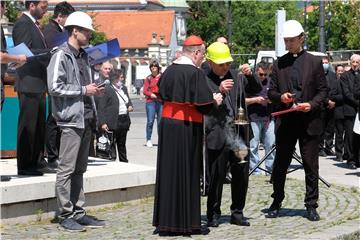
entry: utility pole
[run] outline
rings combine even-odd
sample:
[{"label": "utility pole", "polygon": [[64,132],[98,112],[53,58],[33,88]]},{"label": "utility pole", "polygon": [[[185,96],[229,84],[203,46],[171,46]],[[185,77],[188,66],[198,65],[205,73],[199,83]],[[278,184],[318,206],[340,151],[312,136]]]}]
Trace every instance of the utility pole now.
[{"label": "utility pole", "polygon": [[325,1],[320,1],[319,5],[320,11],[320,19],[319,23],[320,33],[319,43],[319,47],[318,51],[322,52],[324,53],[326,49],[325,48]]},{"label": "utility pole", "polygon": [[232,46],[231,48],[232,44],[232,14],[231,5],[231,1],[226,2],[228,3],[227,9],[228,11],[227,17],[228,27],[228,45],[230,46],[230,50],[232,54],[233,53]]}]

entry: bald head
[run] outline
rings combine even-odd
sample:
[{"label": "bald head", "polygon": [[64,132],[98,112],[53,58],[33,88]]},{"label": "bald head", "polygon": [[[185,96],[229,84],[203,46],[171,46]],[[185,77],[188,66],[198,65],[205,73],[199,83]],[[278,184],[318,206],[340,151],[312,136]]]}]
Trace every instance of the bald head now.
[{"label": "bald head", "polygon": [[226,38],[222,36],[220,37],[218,37],[216,41],[219,42],[223,43],[224,44],[228,44],[228,42]]}]

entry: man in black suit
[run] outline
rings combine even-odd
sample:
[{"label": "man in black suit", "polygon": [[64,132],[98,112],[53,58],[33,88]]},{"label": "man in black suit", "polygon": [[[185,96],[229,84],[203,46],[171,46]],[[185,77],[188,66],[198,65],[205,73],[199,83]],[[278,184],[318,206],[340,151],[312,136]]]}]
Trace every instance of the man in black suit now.
[{"label": "man in black suit", "polygon": [[289,20],[284,23],[283,30],[284,28],[283,36],[288,53],[279,58],[274,64],[271,76],[271,81],[268,96],[277,110],[281,110],[288,109],[293,107],[296,111],[281,115],[276,120],[275,126],[276,142],[276,154],[274,162],[272,175],[273,181],[273,194],[271,195],[274,199],[268,211],[267,217],[274,218],[278,216],[282,201],[285,197],[284,190],[287,170],[291,162],[296,143],[299,142],[300,151],[304,166],[306,186],[305,205],[307,209],[307,218],[312,221],[319,221],[320,217],[316,210],[318,206],[319,188],[318,190],[319,149],[320,135],[323,130],[323,122],[321,118],[321,112],[326,102],[328,89],[324,72],[321,60],[303,50],[302,46],[304,41],[304,31],[300,23],[294,20]]},{"label": "man in black suit", "polygon": [[239,163],[242,159],[236,157],[236,153],[242,152],[244,158],[248,156],[249,139],[246,140],[245,134],[238,134],[234,126],[234,122],[240,102],[242,107],[245,107],[245,99],[244,92],[259,92],[261,88],[260,82],[256,80],[252,75],[249,66],[242,68],[242,72],[248,77],[239,79],[236,71],[230,71],[230,65],[233,60],[231,56],[228,46],[223,43],[215,42],[208,47],[207,54],[210,70],[207,75],[210,88],[214,93],[222,93],[224,101],[222,105],[205,116],[206,148],[210,173],[207,204],[207,225],[210,227],[218,227],[221,214],[221,202],[223,186],[227,169],[227,164],[229,161],[232,176],[231,187],[232,202],[231,207],[231,224],[249,226],[250,224],[244,216],[243,211],[245,203],[248,185],[248,181],[249,163]]},{"label": "man in black suit", "polygon": [[[44,34],[46,43],[48,48],[56,47],[58,43],[56,38],[58,37],[60,33],[64,31],[64,25],[67,18],[71,13],[75,11],[71,4],[70,4],[65,1],[59,3],[55,6],[54,13],[48,24],[44,28]],[[51,113],[51,98],[48,98],[48,103],[49,111],[46,124],[46,149],[48,161],[48,167],[53,168],[57,168],[58,164],[60,139],[60,129],[57,125],[56,122]]]},{"label": "man in black suit", "polygon": [[[17,145],[17,166],[19,175],[32,175],[39,176],[46,172],[54,172],[47,168],[43,158],[44,148],[45,126],[45,94],[47,89],[46,84],[46,67],[50,56],[44,56],[28,62],[17,70],[18,78],[15,84],[15,88],[18,94],[20,111],[18,120]],[[15,23],[13,30],[13,36],[14,44],[17,45],[24,42],[30,50],[36,55],[37,54],[48,52],[47,46],[43,34],[40,29],[38,21],[47,11],[48,1],[25,1],[26,10],[22,15]]]},{"label": "man in black suit", "polygon": [[[332,149],[334,145],[333,142],[335,129],[335,124],[334,113],[335,103],[332,99],[328,98],[323,111],[322,112],[322,116],[324,123],[324,131],[320,137],[320,146],[319,156],[334,156],[335,152]],[[331,89],[335,87],[337,82],[336,75],[330,68],[329,58],[325,55],[322,59],[322,62],[324,70],[328,88],[330,94]]]},{"label": "man in black suit", "polygon": [[347,151],[349,155],[347,158],[347,164],[350,169],[355,169],[360,166],[358,159],[354,159],[354,151],[357,151],[359,149],[353,149],[353,130],[354,122],[358,107],[360,96],[360,55],[356,54],[353,54],[350,59],[351,61],[351,69],[341,75],[340,80],[344,101],[344,116],[345,142],[344,147]]}]

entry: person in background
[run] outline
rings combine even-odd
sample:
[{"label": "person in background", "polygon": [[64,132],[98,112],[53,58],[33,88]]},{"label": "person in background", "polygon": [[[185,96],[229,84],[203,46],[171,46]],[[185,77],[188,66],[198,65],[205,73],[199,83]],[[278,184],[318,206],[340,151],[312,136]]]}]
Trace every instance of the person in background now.
[{"label": "person in background", "polygon": [[[332,99],[328,98],[326,103],[322,112],[322,118],[324,122],[324,131],[320,137],[320,143],[319,147],[320,147],[319,155],[324,157],[329,156],[334,156],[335,152],[332,149],[334,145],[334,136],[335,130],[334,132],[335,126],[334,113],[335,103]],[[331,69],[329,59],[327,56],[322,58],[323,67],[325,74],[329,93],[332,89],[336,87],[337,80],[336,75]]]},{"label": "person in background", "polygon": [[340,78],[340,82],[342,90],[344,101],[344,125],[345,131],[344,148],[345,148],[344,152],[346,152],[350,155],[343,158],[347,160],[347,164],[350,169],[355,169],[359,166],[359,162],[355,159],[353,155],[355,150],[358,150],[353,148],[353,130],[354,122],[357,111],[360,95],[360,55],[356,54],[353,54],[350,59],[351,63],[351,69],[343,73]]},{"label": "person in background", "polygon": [[[54,13],[48,24],[44,28],[44,34],[47,45],[50,48],[56,47],[57,43],[56,38],[58,34],[64,31],[64,25],[67,18],[71,13],[75,11],[71,4],[70,4],[65,1],[59,3],[55,5]],[[57,125],[55,120],[52,116],[51,109],[51,99],[49,96],[48,101],[49,111],[46,123],[46,133],[45,140],[47,156],[48,164],[49,167],[55,169],[58,167],[59,157],[60,133],[60,129]]]},{"label": "person in background", "polygon": [[105,87],[105,94],[100,98],[98,110],[99,122],[100,127],[104,131],[112,131],[114,135],[114,141],[111,147],[111,156],[113,160],[116,160],[116,145],[119,154],[119,158],[120,162],[128,162],[127,156],[126,145],[127,131],[128,133],[131,123],[129,113],[133,111],[133,106],[126,87],[124,84],[125,79],[122,71],[118,69],[115,69],[110,72],[109,77],[111,84]]},{"label": "person in background", "polygon": [[221,94],[213,94],[207,84],[206,76],[199,67],[203,60],[205,52],[205,46],[203,40],[199,37],[191,35],[183,43],[183,55],[166,69],[158,83],[160,96],[164,103],[164,108],[160,125],[155,191],[153,224],[156,228],[154,233],[163,236],[205,234],[209,232],[208,228],[202,228],[201,223],[200,196],[200,167],[202,159],[203,129],[203,113],[209,112],[214,107],[221,104],[222,98]]},{"label": "person in background", "polygon": [[335,149],[336,161],[342,162],[343,160],[343,155],[347,156],[350,154],[346,152],[343,151],[348,149],[344,147],[344,133],[345,135],[344,126],[344,106],[343,97],[340,80],[340,76],[344,73],[344,69],[343,65],[336,65],[335,67],[335,71],[337,80],[335,86],[329,90],[329,99],[330,99],[335,102],[334,114],[335,128]]},{"label": "person in background", "polygon": [[337,80],[338,79],[340,79],[340,76],[344,73],[345,69],[344,71],[344,66],[340,64],[339,64],[335,66],[335,71]]},{"label": "person in background", "polygon": [[28,47],[33,54],[46,54],[31,61],[16,69],[18,77],[15,83],[15,89],[17,92],[19,100],[19,113],[17,135],[17,166],[19,175],[41,176],[44,173],[56,173],[55,169],[49,167],[44,158],[45,135],[46,119],[46,93],[47,89],[46,82],[46,67],[49,61],[50,55],[50,50],[47,46],[44,36],[40,28],[39,20],[44,16],[47,11],[48,5],[48,1],[31,1],[25,0],[25,7],[26,10],[15,23],[12,33],[15,46],[16,45],[23,43]]},{"label": "person in background", "polygon": [[[246,102],[247,106],[249,119],[254,137],[250,141],[250,171],[252,171],[256,165],[260,160],[260,157],[258,151],[260,143],[263,143],[265,150],[265,155],[269,153],[272,149],[275,143],[274,124],[274,120],[271,114],[271,106],[267,96],[267,92],[269,88],[270,83],[270,79],[267,75],[268,69],[268,65],[264,62],[259,62],[256,67],[256,73],[255,77],[260,80],[262,89],[259,93],[255,94],[248,94],[246,98]],[[272,172],[272,168],[275,154],[274,150],[266,159],[265,163],[266,171],[267,169],[266,175]],[[254,172],[255,175],[260,175],[262,170],[256,169]]]},{"label": "person in background", "polygon": [[272,203],[268,210],[266,217],[271,218],[275,218],[279,216],[279,212],[283,201],[285,197],[285,185],[287,170],[290,165],[295,147],[298,142],[305,173],[306,192],[304,201],[307,212],[307,218],[311,221],[319,221],[320,217],[317,211],[319,194],[318,180],[319,174],[319,149],[320,135],[323,130],[323,122],[321,118],[321,112],[326,102],[328,91],[324,71],[321,60],[303,49],[304,37],[304,31],[302,26],[297,20],[287,20],[283,26],[283,37],[288,53],[277,59],[274,63],[268,95],[276,111],[288,109],[296,107],[297,111],[292,112],[280,115],[275,119],[276,151],[272,174],[273,186]]},{"label": "person in background", "polygon": [[59,33],[64,32],[64,25],[67,18],[71,13],[75,11],[75,10],[72,5],[65,1],[55,4],[54,13],[51,19],[49,19],[49,23],[45,26],[43,31],[45,38],[47,46],[50,48],[56,47],[58,43],[58,39],[56,39],[59,35]]},{"label": "person in background", "polygon": [[92,20],[90,16],[83,12],[73,12],[67,19],[65,23],[65,27],[69,34],[68,41],[61,45],[58,50],[54,53],[47,68],[47,80],[49,92],[52,103],[52,114],[61,130],[59,157],[59,165],[57,170],[55,186],[55,192],[57,200],[58,208],[57,214],[61,228],[68,231],[86,231],[85,227],[96,228],[103,227],[105,223],[93,217],[87,215],[84,208],[85,200],[83,176],[87,168],[90,141],[93,129],[92,127],[96,121],[96,111],[95,102],[93,96],[103,94],[104,88],[98,88],[95,83],[92,83],[91,72],[88,56],[82,47],[88,45],[93,30]]},{"label": "person in background", "polygon": [[149,76],[144,79],[143,92],[146,98],[146,113],[147,117],[146,130],[146,147],[152,147],[153,145],[151,140],[153,128],[153,125],[155,121],[155,116],[157,121],[157,129],[159,130],[161,120],[162,110],[162,104],[161,100],[159,96],[158,82],[161,76],[161,68],[157,60],[151,61],[149,66],[151,73]]}]

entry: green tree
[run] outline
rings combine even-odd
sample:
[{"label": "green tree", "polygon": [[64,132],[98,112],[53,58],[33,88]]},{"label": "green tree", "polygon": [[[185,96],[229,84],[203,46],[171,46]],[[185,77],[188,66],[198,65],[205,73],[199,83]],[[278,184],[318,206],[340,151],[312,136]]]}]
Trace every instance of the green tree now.
[{"label": "green tree", "polygon": [[[360,10],[360,1],[350,1],[346,2],[340,1],[331,1],[331,6],[328,2],[325,9],[325,25],[327,50],[356,49],[360,49]],[[308,30],[307,34],[309,46],[309,49],[315,50],[318,49],[319,35],[319,14],[318,2],[313,2],[313,4],[316,8],[313,12],[309,13]]]},{"label": "green tree", "polygon": [[23,10],[23,5],[21,1],[8,1],[7,3],[6,1],[7,10],[5,14],[9,21],[10,22],[15,22],[19,15],[21,11],[22,8]]},{"label": "green tree", "polygon": [[[301,19],[301,9],[296,7],[296,2],[290,1],[231,1],[232,17],[232,48],[233,52],[238,54],[255,53],[261,49],[274,49],[275,43],[275,16],[276,10],[285,8],[288,19]],[[195,2],[189,1],[190,11],[190,17],[188,20],[188,34],[197,34],[204,38],[209,43],[214,42],[219,35],[227,36],[228,29],[227,12],[228,1],[197,1]],[[247,61],[247,57],[242,57],[237,61]]]}]

